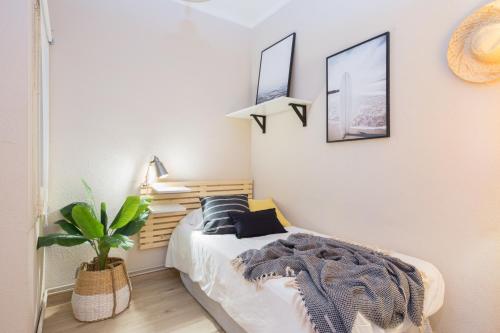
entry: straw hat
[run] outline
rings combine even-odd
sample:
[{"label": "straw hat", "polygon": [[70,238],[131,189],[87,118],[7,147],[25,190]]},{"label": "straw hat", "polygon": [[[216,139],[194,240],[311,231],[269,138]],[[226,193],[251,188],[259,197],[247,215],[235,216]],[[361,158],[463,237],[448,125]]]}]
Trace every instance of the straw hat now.
[{"label": "straw hat", "polygon": [[457,76],[467,81],[482,83],[493,81],[500,79],[500,0],[497,0],[481,8],[464,20],[454,33],[450,41],[448,51],[448,62],[451,69]]}]

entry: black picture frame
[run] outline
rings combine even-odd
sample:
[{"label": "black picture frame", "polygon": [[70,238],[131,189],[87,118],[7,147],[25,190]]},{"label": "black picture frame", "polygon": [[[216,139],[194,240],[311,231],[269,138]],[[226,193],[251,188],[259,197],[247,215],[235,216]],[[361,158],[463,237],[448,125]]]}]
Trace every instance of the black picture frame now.
[{"label": "black picture frame", "polygon": [[[260,104],[265,102],[276,98],[285,96],[286,97],[290,97],[291,84],[293,63],[294,59],[295,48],[296,38],[296,34],[295,32],[288,35],[282,39],[263,50],[262,49],[259,68],[258,84],[257,87],[256,100],[256,104]],[[260,95],[260,90],[262,86],[262,82],[261,82],[263,75],[262,71],[263,65],[263,60],[266,52],[270,51],[281,43],[286,41],[286,40],[292,37],[292,42],[291,46],[290,55],[289,67],[287,72],[286,93],[285,93],[267,98],[263,98],[259,99]]]},{"label": "black picture frame", "polygon": [[[326,142],[329,143],[335,142],[354,141],[371,139],[386,138],[390,137],[390,32],[386,32],[343,50],[332,55],[326,58]],[[385,64],[386,70],[385,79],[386,83],[385,88],[385,134],[354,134],[360,137],[354,137],[349,133],[344,134],[352,137],[331,140],[329,131],[330,129],[329,117],[330,109],[330,96],[341,91],[338,89],[330,89],[329,83],[330,77],[329,72],[330,68],[329,63],[330,59],[349,51],[353,50],[375,40],[385,37],[385,47],[386,45],[385,53],[386,59]]]}]

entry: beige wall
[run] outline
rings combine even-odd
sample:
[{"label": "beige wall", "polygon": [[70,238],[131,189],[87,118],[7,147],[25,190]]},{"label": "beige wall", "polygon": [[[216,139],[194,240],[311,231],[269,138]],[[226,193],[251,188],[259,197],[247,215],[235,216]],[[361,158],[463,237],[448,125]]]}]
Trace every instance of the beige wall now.
[{"label": "beige wall", "polygon": [[35,132],[33,125],[36,118],[32,112],[33,74],[33,0],[5,0],[0,2],[0,42],[1,46],[0,59],[0,219],[0,242],[3,263],[0,276],[0,332],[23,333],[33,332],[39,299],[37,292],[38,279],[36,265],[35,237],[35,181],[33,136]]},{"label": "beige wall", "polygon": [[[447,285],[445,305],[432,321],[438,333],[500,333],[500,170],[500,84],[484,85],[469,84],[456,78],[447,68],[446,57],[447,42],[455,26],[483,1],[471,0],[438,1],[422,0],[388,1],[366,1],[296,0],[255,29],[253,69],[255,88],[258,70],[259,51],[293,31],[298,32],[293,84],[293,93],[296,97],[314,100],[308,119],[309,127],[303,128],[293,111],[268,118],[268,134],[262,135],[256,125],[252,126],[252,170],[256,185],[256,197],[273,196],[294,224],[336,236],[403,252],[432,262],[442,271]],[[325,57],[385,31],[390,31],[392,40],[391,61],[391,138],[343,143],[325,143]]]},{"label": "beige wall", "polygon": [[[74,200],[82,199],[84,194],[79,179],[84,178],[93,186],[97,198],[108,202],[111,213],[115,213],[126,196],[137,192],[139,183],[143,180],[146,164],[152,154],[157,154],[163,160],[173,179],[237,179],[250,177],[249,123],[225,118],[225,114],[250,104],[250,30],[189,9],[172,1],[156,0],[139,1],[133,0],[49,0],[55,43],[51,48],[51,108],[49,210],[53,212]],[[81,246],[70,249],[56,247],[48,249],[47,287],[55,287],[72,283],[77,265],[93,256],[89,248]],[[127,257],[129,271],[162,266],[166,249],[142,251],[134,249],[121,256]]]}]

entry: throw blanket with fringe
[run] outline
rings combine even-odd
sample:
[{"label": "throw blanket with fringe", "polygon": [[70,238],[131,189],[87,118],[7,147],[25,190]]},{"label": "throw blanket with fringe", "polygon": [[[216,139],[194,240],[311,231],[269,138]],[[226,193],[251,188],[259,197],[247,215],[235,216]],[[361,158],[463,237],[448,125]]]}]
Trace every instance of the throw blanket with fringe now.
[{"label": "throw blanket with fringe", "polygon": [[310,321],[316,332],[351,333],[358,311],[375,324],[384,329],[396,327],[408,317],[415,326],[421,326],[423,313],[424,288],[422,278],[416,268],[397,259],[364,247],[328,238],[299,233],[290,235],[286,240],[279,240],[271,243],[258,250],[249,250],[243,253],[232,262],[237,269],[243,269],[243,275],[246,280],[259,284],[268,279],[291,276],[295,277],[294,287],[298,289]]}]

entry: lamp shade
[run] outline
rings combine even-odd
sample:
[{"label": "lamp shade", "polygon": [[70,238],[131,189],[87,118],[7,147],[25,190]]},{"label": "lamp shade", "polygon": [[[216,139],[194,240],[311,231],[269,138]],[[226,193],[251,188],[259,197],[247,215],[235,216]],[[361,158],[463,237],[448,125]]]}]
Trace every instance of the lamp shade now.
[{"label": "lamp shade", "polygon": [[157,174],[157,176],[159,179],[163,179],[167,177],[168,176],[168,172],[163,164],[159,159],[157,156],[154,156],[153,162],[155,166]]}]

